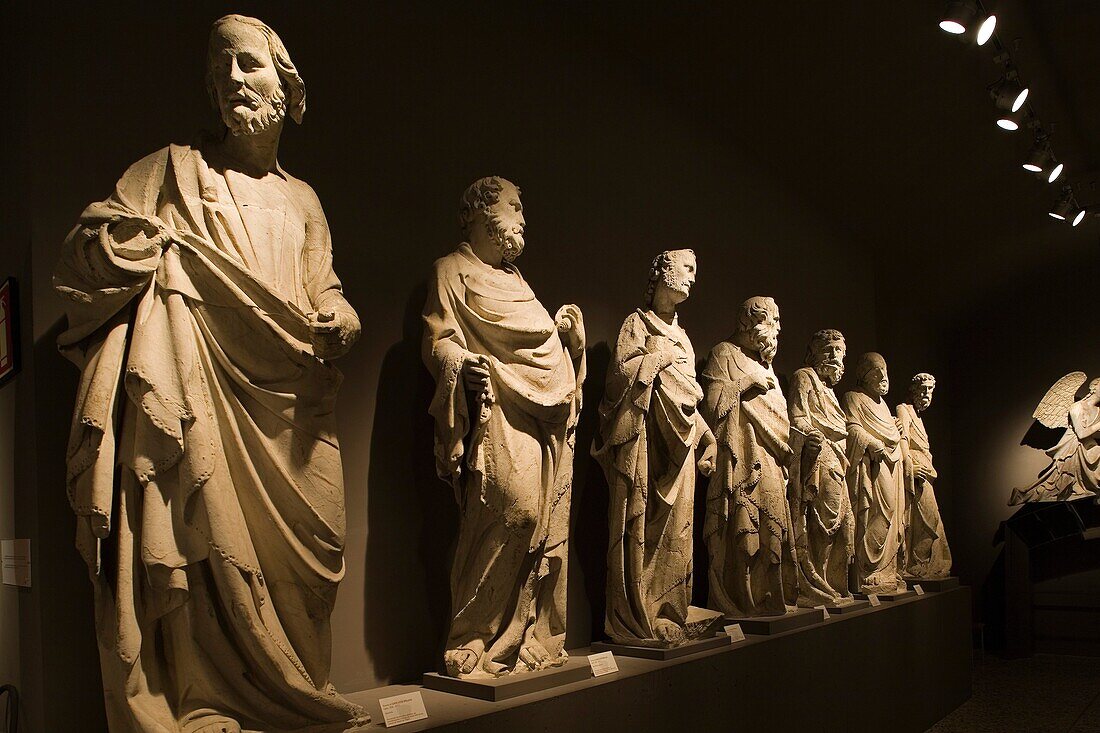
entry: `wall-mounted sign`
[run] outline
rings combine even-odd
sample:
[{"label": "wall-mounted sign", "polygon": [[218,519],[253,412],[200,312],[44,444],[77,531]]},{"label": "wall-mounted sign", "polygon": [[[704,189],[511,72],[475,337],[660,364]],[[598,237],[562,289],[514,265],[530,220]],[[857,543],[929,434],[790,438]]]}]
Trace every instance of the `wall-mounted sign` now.
[{"label": "wall-mounted sign", "polygon": [[16,284],[14,278],[8,278],[0,287],[0,386],[16,375],[19,367],[18,306]]}]

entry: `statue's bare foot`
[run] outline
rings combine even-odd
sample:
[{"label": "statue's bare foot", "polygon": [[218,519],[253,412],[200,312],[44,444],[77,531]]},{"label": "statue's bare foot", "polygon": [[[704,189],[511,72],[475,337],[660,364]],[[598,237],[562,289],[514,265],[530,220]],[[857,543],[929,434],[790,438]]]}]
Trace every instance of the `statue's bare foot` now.
[{"label": "statue's bare foot", "polygon": [[679,624],[667,619],[658,619],[654,625],[654,630],[655,636],[664,646],[671,647],[679,646],[686,643],[687,639],[684,630]]},{"label": "statue's bare foot", "polygon": [[529,635],[519,650],[519,661],[533,671],[542,669],[550,665],[551,661],[549,652],[546,649],[537,639]]},{"label": "statue's bare foot", "polygon": [[476,666],[478,659],[478,654],[470,649],[464,648],[457,648],[459,649],[447,650],[444,655],[445,666],[449,676],[456,677],[467,675],[473,672]]},{"label": "statue's bare foot", "polygon": [[226,716],[214,714],[192,719],[183,725],[181,729],[182,733],[241,733],[242,729],[236,721]]}]

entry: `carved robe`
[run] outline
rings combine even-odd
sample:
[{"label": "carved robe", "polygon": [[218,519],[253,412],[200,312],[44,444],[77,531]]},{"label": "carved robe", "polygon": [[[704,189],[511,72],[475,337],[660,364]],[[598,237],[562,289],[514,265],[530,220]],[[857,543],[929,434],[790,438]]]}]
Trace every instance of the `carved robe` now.
[{"label": "carved robe", "polygon": [[[792,460],[790,466],[790,499],[799,565],[799,606],[810,607],[850,597],[848,573],[854,550],[854,520],[845,477],[848,466],[846,451],[847,426],[845,417],[833,389],[827,386],[813,368],[805,367],[794,372],[789,388],[788,404],[791,423],[796,430],[791,435]],[[820,452],[815,456],[805,448],[805,437],[797,431],[807,433],[815,428],[825,436]]]},{"label": "carved robe", "polygon": [[[516,669],[520,649],[529,637],[546,649],[553,664],[564,664],[568,538],[575,425],[580,411],[585,364],[583,353],[571,359],[558,334],[556,325],[513,264],[505,262],[500,270],[483,263],[465,243],[434,264],[425,308],[424,361],[438,383],[430,411],[435,420],[435,456],[438,475],[452,484],[462,513],[457,549],[451,578],[452,618],[446,650],[468,650],[478,657],[472,676],[507,674]],[[467,397],[461,367],[467,356],[485,356],[494,400],[482,404]]]},{"label": "carved robe", "polygon": [[[113,731],[173,732],[214,712],[231,716],[248,728],[284,730],[361,718],[363,710],[340,697],[329,682],[329,617],[343,572],[344,502],[342,470],[332,411],[341,373],[313,355],[305,311],[338,310],[354,315],[333,272],[330,234],[319,203],[309,186],[278,170],[258,180],[230,170],[211,169],[199,148],[171,145],[130,167],[109,199],[88,207],[65,243],[54,285],[68,301],[69,329],[58,339],[62,351],[83,369],[68,451],[68,495],[78,516],[77,541],[95,587],[97,626],[109,723]],[[159,232],[170,245],[149,240]]]},{"label": "carved robe", "polygon": [[[733,617],[782,614],[786,612],[785,586],[793,604],[793,567],[789,507],[786,496],[787,470],[791,457],[787,405],[774,372],[735,343],[724,342],[713,348],[703,372],[704,398],[702,412],[715,433],[718,449],[715,473],[710,477],[704,533],[709,559],[709,607]],[[776,386],[765,390],[756,385],[770,378]]]},{"label": "carved robe", "polygon": [[1100,432],[1100,409],[1087,398],[1072,404],[1069,411],[1070,423],[1058,442],[1046,452],[1051,459],[1051,464],[1040,473],[1036,482],[1024,490],[1014,488],[1009,504],[1014,505],[1027,502],[1046,501],[1068,501],[1089,497],[1100,497],[1100,444],[1097,437]]},{"label": "carved robe", "polygon": [[[885,400],[875,399],[859,390],[844,394],[844,408],[847,420],[847,455],[849,463],[847,478],[849,493],[855,514],[855,570],[860,593],[884,593],[893,591],[903,582],[900,575],[904,536],[904,497],[901,435]],[[871,448],[878,445],[884,446],[885,455],[881,460],[873,457]]]},{"label": "carved robe", "polygon": [[[912,405],[902,403],[896,409],[903,441],[906,533],[904,574],[921,579],[934,579],[947,577],[950,572],[952,560],[933,488],[932,481],[937,475],[933,466],[929,438],[922,419]],[[916,466],[921,466],[931,471],[931,479],[927,480],[918,479],[914,472]]]},{"label": "carved robe", "polygon": [[[621,328],[608,372],[606,392],[599,408],[602,445],[594,454],[602,466],[610,488],[607,599],[605,629],[611,640],[621,644],[656,645],[658,622],[669,621],[682,628],[687,622],[692,583],[692,530],[696,470],[695,449],[707,428],[696,408],[703,395],[695,374],[695,353],[686,334],[675,319],[670,325],[650,311],[638,310],[627,317]],[[657,361],[661,343],[685,361],[662,368]]]}]

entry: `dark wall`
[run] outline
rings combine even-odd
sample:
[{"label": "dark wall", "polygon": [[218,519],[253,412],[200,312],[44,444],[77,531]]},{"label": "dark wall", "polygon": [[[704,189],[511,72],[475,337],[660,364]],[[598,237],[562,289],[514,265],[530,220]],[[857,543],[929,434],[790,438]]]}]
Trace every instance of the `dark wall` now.
[{"label": "dark wall", "polygon": [[[341,363],[346,379],[339,408],[348,502],[347,574],[333,619],[335,683],[346,691],[412,679],[435,665],[447,618],[447,558],[456,520],[449,489],[434,478],[427,407],[431,379],[419,364],[419,316],[429,264],[457,245],[456,202],[466,184],[491,172],[510,177],[523,188],[529,247],[518,264],[547,308],[574,301],[585,311],[592,368],[578,451],[569,645],[584,645],[601,625],[606,489],[587,453],[609,348],[623,317],[640,302],[650,259],[662,249],[692,247],[699,254],[700,280],[681,317],[701,356],[731,331],[734,305],[752,294],[773,295],[781,305],[784,328],[778,367],[785,373],[799,367],[810,332],[826,326],[845,330],[852,353],[876,347],[875,304],[871,289],[838,284],[871,282],[872,267],[839,228],[829,226],[812,206],[799,204],[791,183],[769,166],[763,149],[735,129],[747,109],[764,109],[783,86],[757,84],[723,100],[672,102],[649,84],[630,57],[661,66],[678,52],[657,42],[661,21],[635,12],[592,18],[583,4],[445,9],[435,5],[362,5],[355,9],[242,2],[231,10],[256,14],[278,29],[308,84],[309,108],[302,128],[288,127],[280,154],[284,167],[316,188],[333,230],[337,270],[364,323],[364,339]],[[171,141],[185,141],[210,118],[201,86],[208,24],[229,9],[217,2],[164,7],[152,5],[40,11],[34,23],[38,48],[30,97],[35,281],[35,334],[42,357],[37,377],[57,390],[48,407],[59,430],[75,375],[50,349],[62,308],[47,287],[59,244],[85,204],[106,195],[128,164]],[[53,542],[79,575],[70,516],[53,516],[42,542]],[[42,434],[42,459],[56,496],[61,496],[62,440]],[[90,595],[82,588],[62,613],[85,620],[91,615]],[[756,48],[737,63],[768,67]],[[619,35],[613,52],[605,41],[611,32]]]}]

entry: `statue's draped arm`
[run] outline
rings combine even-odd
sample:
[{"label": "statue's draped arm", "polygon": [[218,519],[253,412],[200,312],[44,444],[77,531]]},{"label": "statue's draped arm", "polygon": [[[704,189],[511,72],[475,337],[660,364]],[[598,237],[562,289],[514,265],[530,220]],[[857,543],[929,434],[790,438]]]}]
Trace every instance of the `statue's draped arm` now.
[{"label": "statue's draped arm", "polygon": [[428,283],[428,291],[423,317],[425,326],[422,345],[424,361],[436,380],[436,391],[428,412],[435,418],[435,452],[437,472],[440,477],[452,484],[461,503],[459,494],[463,460],[466,450],[464,441],[470,430],[471,422],[462,373],[463,364],[468,360],[478,358],[469,349],[455,307],[462,294],[456,291],[461,285],[461,279],[445,259],[436,262]]}]

